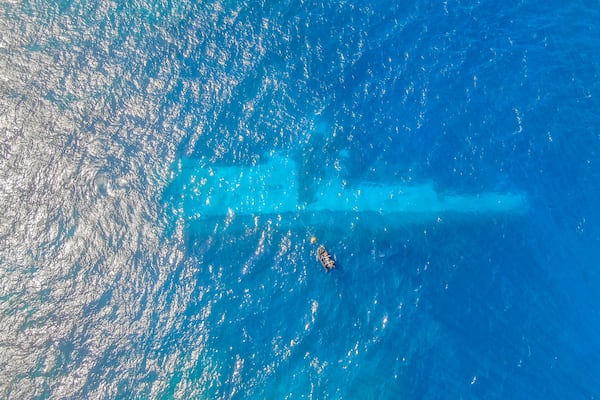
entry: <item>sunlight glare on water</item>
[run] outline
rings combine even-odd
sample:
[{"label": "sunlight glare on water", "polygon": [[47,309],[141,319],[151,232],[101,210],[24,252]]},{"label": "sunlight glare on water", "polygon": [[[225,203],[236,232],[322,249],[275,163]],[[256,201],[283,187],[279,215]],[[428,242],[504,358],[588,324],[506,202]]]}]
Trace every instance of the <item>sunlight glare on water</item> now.
[{"label": "sunlight glare on water", "polygon": [[[599,73],[597,7],[580,1],[569,5],[526,1],[514,5],[445,3],[289,3],[110,1],[90,2],[4,1],[0,7],[0,397],[9,399],[202,398],[593,398],[599,395],[597,267],[600,237],[596,201],[600,183],[597,79]],[[337,268],[326,273],[314,255],[322,243],[331,253]]]}]

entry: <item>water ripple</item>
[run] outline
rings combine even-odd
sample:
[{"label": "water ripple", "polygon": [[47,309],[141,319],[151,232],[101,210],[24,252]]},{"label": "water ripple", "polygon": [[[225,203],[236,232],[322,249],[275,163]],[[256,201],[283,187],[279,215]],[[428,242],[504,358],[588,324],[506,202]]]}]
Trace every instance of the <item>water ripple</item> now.
[{"label": "water ripple", "polygon": [[[408,224],[387,233],[388,225],[361,230],[369,221],[340,226],[330,217],[321,229],[293,215],[294,230],[278,215],[245,219],[230,215],[210,220],[186,221],[164,195],[175,178],[174,161],[187,158],[199,168],[257,163],[274,151],[300,159],[316,180],[300,177],[300,185],[320,185],[326,172],[336,170],[350,186],[353,180],[395,179],[404,183],[427,177],[469,191],[511,184],[512,180],[540,189],[537,171],[551,187],[561,171],[544,162],[579,119],[597,127],[593,79],[598,64],[586,62],[595,42],[576,41],[577,54],[560,52],[569,47],[564,38],[594,36],[593,9],[578,15],[580,5],[556,6],[562,27],[545,9],[522,2],[512,7],[483,4],[379,4],[296,2],[251,4],[243,2],[28,2],[4,1],[0,11],[0,398],[343,398],[458,397],[549,394],[546,384],[558,380],[556,394],[597,381],[586,371],[576,377],[568,363],[598,361],[573,347],[570,332],[553,315],[567,315],[573,327],[581,325],[538,280],[546,282],[547,247],[530,244],[530,232],[545,231],[550,238],[567,235],[570,224],[553,223],[551,212],[530,221],[529,232],[508,217],[471,225],[449,218],[421,228]],[[583,168],[569,152],[559,155],[574,162],[558,164],[583,176],[569,193],[592,204],[597,134],[584,127]],[[335,251],[339,269],[323,274],[308,238],[314,234]],[[578,215],[572,246],[594,234],[594,216]],[[577,107],[556,106],[556,99],[576,99]],[[594,251],[574,253],[589,263]],[[563,83],[558,89],[544,85],[555,80]],[[539,338],[566,331],[546,342]],[[593,397],[590,390],[581,389],[582,397]],[[533,377],[527,386],[521,375]],[[568,378],[555,379],[556,370]]]}]

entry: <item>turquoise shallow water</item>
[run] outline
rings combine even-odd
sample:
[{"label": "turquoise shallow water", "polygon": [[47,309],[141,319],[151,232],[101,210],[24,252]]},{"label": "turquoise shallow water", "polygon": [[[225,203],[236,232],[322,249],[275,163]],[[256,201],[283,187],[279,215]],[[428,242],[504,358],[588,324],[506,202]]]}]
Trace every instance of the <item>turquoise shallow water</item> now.
[{"label": "turquoise shallow water", "polygon": [[[599,215],[596,205],[600,192],[599,137],[600,11],[596,2],[517,2],[513,4],[448,2],[371,2],[355,3],[210,1],[200,4],[141,1],[132,4],[4,1],[0,8],[0,398],[119,398],[235,398],[392,399],[403,398],[595,398],[599,396]],[[315,259],[311,235],[333,253],[338,267],[327,274]]]}]

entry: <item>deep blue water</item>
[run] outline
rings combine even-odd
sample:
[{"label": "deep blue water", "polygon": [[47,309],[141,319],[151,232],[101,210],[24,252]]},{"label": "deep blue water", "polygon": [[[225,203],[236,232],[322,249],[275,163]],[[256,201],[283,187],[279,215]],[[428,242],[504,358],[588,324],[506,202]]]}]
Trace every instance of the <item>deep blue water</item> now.
[{"label": "deep blue water", "polygon": [[[600,210],[600,5],[597,1],[443,2],[255,2],[93,2],[3,1],[0,10],[0,398],[311,399],[484,398],[594,399],[600,397]],[[452,214],[421,219],[365,218],[355,226],[335,215],[305,221],[302,216],[253,216],[249,222],[238,218],[204,219],[182,214],[172,183],[178,179],[180,159],[193,160],[200,170],[258,164],[269,153],[287,154],[308,172],[298,177],[301,187],[317,187],[331,170],[340,171],[351,186],[362,181],[407,185],[430,181],[442,193],[522,192],[529,206],[513,212]],[[327,274],[315,260],[311,234],[328,245],[339,267]]]}]

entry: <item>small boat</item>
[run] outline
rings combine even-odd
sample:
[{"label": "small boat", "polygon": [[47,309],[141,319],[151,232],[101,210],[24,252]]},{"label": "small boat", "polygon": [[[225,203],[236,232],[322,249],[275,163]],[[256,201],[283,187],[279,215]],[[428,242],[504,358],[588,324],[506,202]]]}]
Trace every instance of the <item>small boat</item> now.
[{"label": "small boat", "polygon": [[332,257],[330,253],[327,251],[323,245],[320,245],[317,249],[316,253],[316,257],[318,261],[322,264],[326,271],[328,271],[335,268],[335,262]]}]

